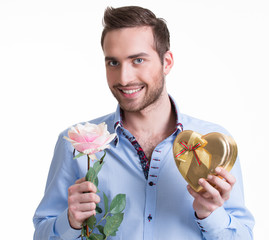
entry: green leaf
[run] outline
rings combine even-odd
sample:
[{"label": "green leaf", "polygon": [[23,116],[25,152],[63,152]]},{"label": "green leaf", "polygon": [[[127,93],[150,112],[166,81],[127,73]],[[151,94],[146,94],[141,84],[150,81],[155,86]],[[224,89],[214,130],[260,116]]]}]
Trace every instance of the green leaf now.
[{"label": "green leaf", "polygon": [[100,213],[98,214],[102,213],[102,209],[97,205],[99,204],[96,204],[96,209],[95,209],[97,213]]},{"label": "green leaf", "polygon": [[104,150],[104,154],[100,160],[100,161],[102,164],[106,155],[106,150]]},{"label": "green leaf", "polygon": [[95,179],[97,175],[94,169],[92,168],[90,168],[87,173],[85,179],[86,177],[86,181],[94,182]]},{"label": "green leaf", "polygon": [[104,227],[102,225],[98,225],[95,227],[97,227],[100,233],[104,235]]},{"label": "green leaf", "polygon": [[94,171],[95,169],[96,175],[97,175],[101,169],[104,163],[105,162],[100,163],[100,161],[96,161],[93,166]]},{"label": "green leaf", "polygon": [[116,236],[116,232],[119,230],[117,229],[112,233],[111,232],[110,236]]},{"label": "green leaf", "polygon": [[104,206],[105,210],[105,214],[107,214],[108,210],[108,198],[104,192],[103,192]]},{"label": "green leaf", "polygon": [[98,186],[99,182],[98,177],[96,176],[93,182],[94,184],[97,188],[97,192],[99,192]]},{"label": "green leaf", "polygon": [[124,194],[119,194],[115,196],[112,201],[110,207],[110,213],[114,214],[122,212],[125,208],[126,204],[126,195]]},{"label": "green leaf", "polygon": [[86,226],[83,226],[81,231],[81,235],[84,236],[86,236]]},{"label": "green leaf", "polygon": [[104,233],[106,236],[110,236],[110,235],[115,233],[118,229],[123,220],[123,218],[124,214],[122,213],[118,213],[110,217],[109,215],[107,218],[106,223],[104,227]]},{"label": "green leaf", "polygon": [[100,234],[93,233],[91,234],[89,239],[92,240],[101,240],[105,239],[105,236]]},{"label": "green leaf", "polygon": [[87,219],[87,224],[91,230],[92,229],[93,229],[96,223],[96,218],[93,214],[91,217]]},{"label": "green leaf", "polygon": [[81,152],[80,153],[73,157],[73,159],[76,159],[82,156],[87,155]]}]

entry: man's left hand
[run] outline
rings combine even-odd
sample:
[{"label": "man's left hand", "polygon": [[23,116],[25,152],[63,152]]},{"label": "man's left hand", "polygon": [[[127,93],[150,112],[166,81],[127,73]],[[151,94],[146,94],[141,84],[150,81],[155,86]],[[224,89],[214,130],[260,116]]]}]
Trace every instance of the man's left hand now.
[{"label": "man's left hand", "polygon": [[229,199],[232,188],[236,181],[235,177],[229,172],[221,167],[217,167],[216,172],[219,176],[209,175],[207,180],[203,179],[204,178],[199,179],[199,184],[204,188],[199,193],[195,192],[188,184],[187,188],[189,192],[194,198],[193,207],[196,213],[196,215],[199,219],[203,219],[207,217],[215,210],[223,205],[225,201]]}]

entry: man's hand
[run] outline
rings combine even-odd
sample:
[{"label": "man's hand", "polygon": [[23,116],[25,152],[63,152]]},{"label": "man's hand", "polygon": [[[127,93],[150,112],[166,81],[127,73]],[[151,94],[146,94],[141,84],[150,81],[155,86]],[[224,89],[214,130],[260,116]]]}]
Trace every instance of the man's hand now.
[{"label": "man's hand", "polygon": [[96,214],[95,210],[96,206],[96,204],[100,202],[100,198],[96,193],[97,190],[94,184],[85,180],[85,178],[84,178],[77,180],[75,184],[68,188],[68,216],[69,222],[71,227],[75,229],[81,229],[82,224],[85,220],[91,216]]},{"label": "man's hand", "polygon": [[229,199],[232,188],[236,181],[235,177],[229,172],[222,168],[218,167],[215,172],[220,176],[209,175],[207,180],[203,179],[204,178],[199,179],[199,184],[204,188],[199,193],[195,192],[188,184],[187,188],[189,192],[194,198],[193,207],[195,211],[198,218],[203,219],[207,217],[215,210],[223,205],[225,201]]}]

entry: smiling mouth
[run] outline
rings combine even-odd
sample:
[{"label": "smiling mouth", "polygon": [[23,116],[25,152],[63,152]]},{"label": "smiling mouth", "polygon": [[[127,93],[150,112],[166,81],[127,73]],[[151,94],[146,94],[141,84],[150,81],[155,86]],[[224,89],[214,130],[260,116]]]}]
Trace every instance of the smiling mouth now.
[{"label": "smiling mouth", "polygon": [[136,93],[142,90],[144,88],[142,87],[141,87],[137,89],[131,89],[127,90],[123,89],[118,89],[125,94],[129,95],[132,94]]}]

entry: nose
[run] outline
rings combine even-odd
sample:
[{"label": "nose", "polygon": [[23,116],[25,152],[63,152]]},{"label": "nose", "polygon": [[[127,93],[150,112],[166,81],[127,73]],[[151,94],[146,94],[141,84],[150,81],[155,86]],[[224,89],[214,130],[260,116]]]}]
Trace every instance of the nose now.
[{"label": "nose", "polygon": [[118,79],[120,84],[123,86],[129,85],[127,84],[131,82],[134,80],[134,70],[130,65],[126,63],[127,64],[123,64],[120,66],[119,73],[119,79]]}]

